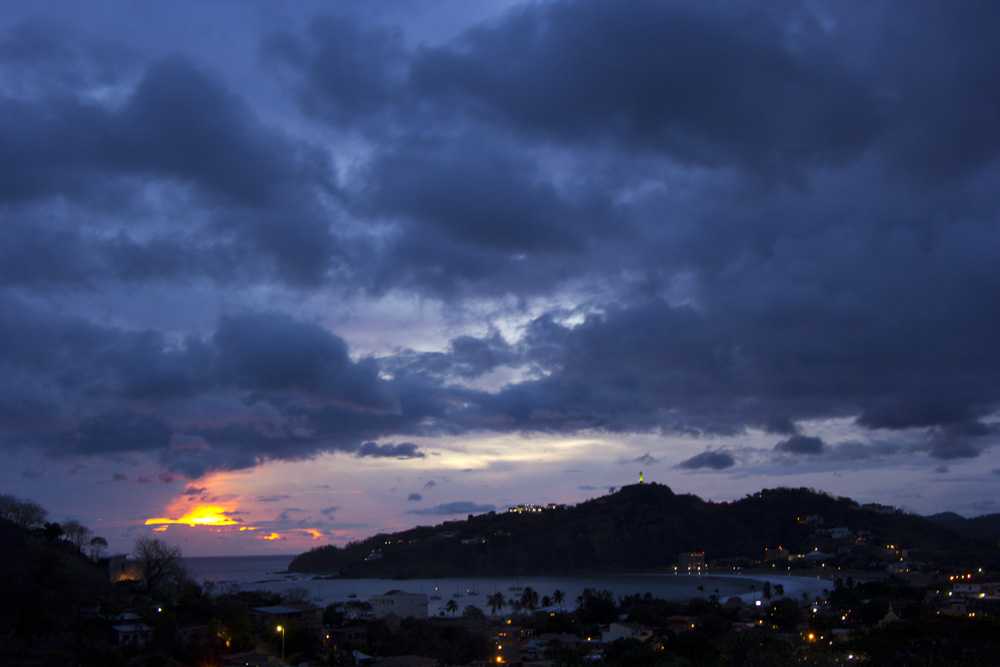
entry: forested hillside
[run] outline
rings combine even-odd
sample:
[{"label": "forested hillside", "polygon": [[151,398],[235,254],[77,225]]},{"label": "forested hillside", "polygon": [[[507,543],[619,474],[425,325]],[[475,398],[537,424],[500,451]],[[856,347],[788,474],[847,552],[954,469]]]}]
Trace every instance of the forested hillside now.
[{"label": "forested hillside", "polygon": [[905,544],[908,549],[982,557],[989,552],[984,542],[958,536],[947,528],[917,516],[900,513],[883,514],[866,510],[853,501],[805,489],[766,490],[732,503],[710,503],[692,495],[675,495],[666,485],[639,484],[624,487],[617,492],[573,506],[549,509],[536,513],[489,513],[432,527],[421,527],[389,535],[379,535],[343,547],[323,546],[298,556],[289,567],[294,571],[336,573],[350,577],[412,577],[513,575],[586,572],[611,572],[671,570],[681,552],[704,551],[708,560],[729,559],[762,560],[766,550],[781,546],[793,554],[821,548],[837,550],[837,545],[820,531],[837,526],[872,534],[867,552],[876,551],[879,543]]}]

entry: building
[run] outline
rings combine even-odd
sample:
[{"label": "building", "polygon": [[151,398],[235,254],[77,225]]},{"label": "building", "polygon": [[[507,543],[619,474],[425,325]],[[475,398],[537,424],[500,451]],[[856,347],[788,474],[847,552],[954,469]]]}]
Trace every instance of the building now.
[{"label": "building", "polygon": [[765,560],[767,562],[784,562],[790,560],[790,556],[789,551],[779,545],[777,548],[770,548],[766,549]]},{"label": "building", "polygon": [[627,639],[632,638],[641,641],[646,641],[652,637],[653,633],[652,629],[638,623],[615,622],[610,624],[606,630],[602,630],[601,641],[604,643],[610,643],[618,639]]},{"label": "building", "polygon": [[696,570],[705,569],[705,552],[687,552],[679,554],[678,558],[680,570]]},{"label": "building", "polygon": [[118,646],[143,646],[151,640],[154,630],[152,627],[142,623],[126,623],[112,626]]},{"label": "building", "polygon": [[275,627],[296,624],[309,629],[319,634],[323,628],[323,608],[307,603],[289,603],[291,604],[260,607],[251,609],[251,617],[255,634],[264,636],[273,632]]},{"label": "building", "polygon": [[400,618],[406,618],[411,617],[419,619],[428,619],[428,596],[422,593],[418,594],[408,593],[398,590],[392,590],[383,595],[372,595],[373,616],[377,619],[383,618],[391,614],[395,615]]}]

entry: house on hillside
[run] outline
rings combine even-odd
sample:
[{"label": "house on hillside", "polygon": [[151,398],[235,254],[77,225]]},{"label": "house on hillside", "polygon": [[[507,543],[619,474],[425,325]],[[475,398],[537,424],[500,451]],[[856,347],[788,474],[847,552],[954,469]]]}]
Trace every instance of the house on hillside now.
[{"label": "house on hillside", "polygon": [[372,601],[373,617],[380,619],[392,614],[400,618],[428,619],[428,596],[423,593],[407,593],[403,591],[394,589],[383,595],[372,595]]},{"label": "house on hillside", "polygon": [[115,636],[117,645],[122,647],[127,646],[141,647],[146,645],[152,638],[154,629],[150,626],[143,623],[125,623],[111,626]]},{"label": "house on hillside", "polygon": [[614,622],[602,631],[601,640],[604,643],[609,643],[619,639],[626,639],[630,638],[645,642],[653,636],[653,629],[638,623]]},{"label": "house on hillside", "polygon": [[318,635],[323,629],[323,608],[307,603],[290,603],[286,605],[279,605],[251,608],[251,617],[255,634],[265,636],[273,632],[275,627],[297,624],[313,631]]}]

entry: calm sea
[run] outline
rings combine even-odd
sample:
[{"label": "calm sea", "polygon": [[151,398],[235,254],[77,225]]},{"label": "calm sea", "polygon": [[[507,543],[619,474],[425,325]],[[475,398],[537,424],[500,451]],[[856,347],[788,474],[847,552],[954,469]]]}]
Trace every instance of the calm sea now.
[{"label": "calm sea", "polygon": [[755,598],[760,600],[763,581],[783,585],[785,596],[799,598],[803,592],[812,600],[833,586],[828,579],[798,576],[718,575],[626,574],[564,577],[550,576],[462,579],[458,578],[397,580],[387,579],[325,579],[314,576],[286,572],[293,556],[245,556],[227,557],[184,558],[188,571],[200,582],[212,582],[218,590],[236,586],[242,590],[262,590],[281,593],[294,589],[303,589],[307,600],[321,606],[353,599],[370,600],[371,596],[395,589],[440,597],[429,601],[431,614],[438,613],[451,598],[461,606],[474,605],[489,613],[488,596],[499,591],[508,599],[520,598],[520,588],[531,586],[542,598],[558,589],[565,593],[564,606],[573,607],[576,599],[585,588],[608,589],[617,597],[648,592],[661,599],[678,600],[711,595],[717,591],[722,601],[736,595],[749,602]]}]

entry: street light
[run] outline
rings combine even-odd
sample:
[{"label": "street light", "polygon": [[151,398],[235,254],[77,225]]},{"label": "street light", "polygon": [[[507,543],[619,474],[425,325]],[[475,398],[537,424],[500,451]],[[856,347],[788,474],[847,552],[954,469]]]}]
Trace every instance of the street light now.
[{"label": "street light", "polygon": [[285,628],[279,625],[276,629],[277,631],[281,632],[282,638],[282,645],[281,658],[284,662],[285,648]]}]

